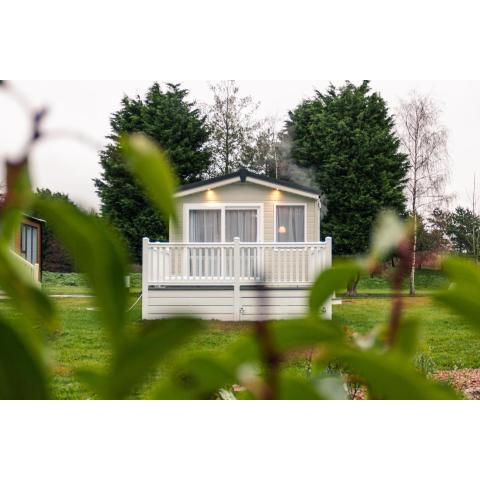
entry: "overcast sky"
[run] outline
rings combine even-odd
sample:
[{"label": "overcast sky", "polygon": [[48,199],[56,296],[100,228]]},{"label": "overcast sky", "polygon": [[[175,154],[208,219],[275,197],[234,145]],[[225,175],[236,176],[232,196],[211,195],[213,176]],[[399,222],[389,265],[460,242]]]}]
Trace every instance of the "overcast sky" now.
[{"label": "overcast sky", "polygon": [[[413,89],[434,96],[443,112],[442,119],[449,132],[449,145],[451,177],[449,187],[450,192],[456,194],[455,204],[470,204],[474,171],[480,178],[480,81],[371,81],[372,88],[380,92],[392,108]],[[98,145],[103,145],[110,130],[109,123],[110,114],[118,109],[122,95],[143,95],[153,81],[16,81],[15,86],[35,106],[45,105],[49,108],[48,120],[45,125],[48,130],[69,130],[81,133],[89,137]],[[36,186],[68,193],[74,201],[88,208],[98,208],[99,204],[92,180],[100,175],[97,151],[94,146],[70,139],[53,138],[36,147],[33,157],[33,179]],[[273,81],[239,81],[241,95],[251,95],[262,104],[258,113],[263,116],[275,116],[281,119],[286,118],[288,110],[294,108],[302,99],[312,95],[314,89],[324,90],[329,82],[325,80]],[[0,158],[18,152],[26,135],[28,126],[23,110],[9,98],[0,93]],[[183,81],[183,85],[190,90],[191,98],[205,103],[211,99],[207,81]]]}]

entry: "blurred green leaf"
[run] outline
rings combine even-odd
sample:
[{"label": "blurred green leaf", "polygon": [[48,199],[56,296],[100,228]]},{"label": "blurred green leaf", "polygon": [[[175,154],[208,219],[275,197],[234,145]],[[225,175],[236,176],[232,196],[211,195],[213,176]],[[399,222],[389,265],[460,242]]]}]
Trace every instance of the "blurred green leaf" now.
[{"label": "blurred green leaf", "polygon": [[122,398],[128,395],[131,391],[162,358],[183,343],[195,333],[199,331],[202,325],[200,321],[192,318],[174,318],[166,320],[151,321],[139,335],[133,336],[126,340],[122,347],[116,354],[113,360],[112,371],[109,380],[109,398]]},{"label": "blurred green leaf", "polygon": [[480,331],[480,268],[477,264],[463,259],[453,257],[446,259],[443,263],[443,268],[449,279],[453,282],[448,289],[437,293],[434,297],[437,301],[445,305],[468,321],[476,330]]},{"label": "blurred green leaf", "polygon": [[314,400],[327,399],[310,381],[301,379],[291,376],[282,375],[279,384],[279,399],[286,400]]},{"label": "blurred green leaf", "polygon": [[272,333],[276,349],[282,352],[291,349],[311,346],[328,343],[336,343],[344,341],[344,334],[341,328],[335,322],[322,322],[300,319],[289,319],[288,321],[272,324]]},{"label": "blurred green leaf", "polygon": [[122,244],[115,234],[102,219],[90,214],[83,212],[73,205],[61,199],[47,198],[37,198],[35,206],[52,230],[72,256],[79,269],[86,274],[95,295],[99,310],[99,314],[111,336],[112,340],[118,342],[122,335],[126,318],[127,300],[125,285],[125,277],[127,273],[127,257]]},{"label": "blurred green leaf", "polygon": [[120,139],[120,143],[123,154],[127,160],[130,168],[137,179],[141,184],[145,190],[148,196],[156,207],[164,216],[167,222],[169,218],[176,222],[176,212],[174,199],[174,195],[177,185],[177,181],[166,155],[154,142],[144,135],[138,133],[133,135],[124,136]]},{"label": "blurred green leaf", "polygon": [[78,380],[87,386],[101,398],[108,398],[108,378],[103,374],[99,372],[89,369],[84,368],[78,369],[75,373]]},{"label": "blurred green leaf", "polygon": [[29,174],[26,161],[22,161],[15,163],[7,163],[6,167],[7,187],[6,194],[2,200],[0,222],[1,220],[0,237],[0,242],[9,247],[19,227],[23,216],[22,211],[28,211],[33,199]]},{"label": "blurred green leaf", "polygon": [[234,372],[224,365],[221,359],[214,359],[209,356],[194,356],[182,365],[165,381],[160,386],[154,394],[154,398],[159,399],[210,399],[218,396],[221,389],[229,389],[235,382],[235,377]]},{"label": "blurred green leaf", "polygon": [[0,286],[3,292],[7,294],[18,310],[22,311],[25,315],[26,319],[36,323],[45,325],[50,328],[54,328],[57,324],[56,312],[53,304],[50,300],[40,289],[38,284],[34,283],[32,279],[27,276],[21,263],[22,259],[17,259],[15,255],[9,249],[2,245],[0,248]]},{"label": "blurred green leaf", "polygon": [[389,254],[396,249],[401,242],[407,239],[410,231],[409,225],[405,222],[401,221],[396,213],[389,210],[387,210],[380,213],[374,227],[372,235],[371,248],[369,257],[375,261],[381,261]]},{"label": "blurred green leaf", "polygon": [[46,379],[41,360],[32,350],[32,348],[26,345],[19,335],[12,327],[5,323],[0,318],[0,399],[45,399],[48,397],[46,384]]},{"label": "blurred green leaf", "polygon": [[383,354],[370,351],[362,351],[348,350],[339,353],[338,358],[346,363],[349,372],[364,378],[371,394],[375,398],[404,400],[411,399],[424,400],[447,399],[455,399],[459,396],[448,387],[426,379],[421,375],[406,361],[404,356],[393,353]]},{"label": "blurred green leaf", "polygon": [[309,304],[309,311],[311,316],[316,317],[319,310],[336,290],[346,287],[349,282],[357,275],[361,272],[361,268],[357,263],[351,262],[344,262],[336,265],[332,268],[323,271],[317,278],[311,289]]},{"label": "blurred green leaf", "polygon": [[402,354],[409,358],[413,358],[417,350],[417,346],[419,337],[419,322],[413,319],[405,319],[400,322],[392,349]]}]

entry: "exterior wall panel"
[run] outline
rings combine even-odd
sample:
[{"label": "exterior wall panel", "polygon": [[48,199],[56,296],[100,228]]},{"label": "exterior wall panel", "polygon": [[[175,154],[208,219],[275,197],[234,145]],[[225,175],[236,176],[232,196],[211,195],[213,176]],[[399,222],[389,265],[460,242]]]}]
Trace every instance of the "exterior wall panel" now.
[{"label": "exterior wall panel", "polygon": [[268,242],[274,241],[274,219],[275,211],[274,204],[279,203],[287,203],[306,204],[307,209],[306,216],[306,242],[320,241],[318,203],[315,199],[247,182],[239,182],[221,187],[177,198],[177,208],[178,224],[175,228],[171,223],[169,239],[170,242],[183,242],[184,204],[242,203],[249,204],[262,203],[264,212],[263,225],[263,241]]}]

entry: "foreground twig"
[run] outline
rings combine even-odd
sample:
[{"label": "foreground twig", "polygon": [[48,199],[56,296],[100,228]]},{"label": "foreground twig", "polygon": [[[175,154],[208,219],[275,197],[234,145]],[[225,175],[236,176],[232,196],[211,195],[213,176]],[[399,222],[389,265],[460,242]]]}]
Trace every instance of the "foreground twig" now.
[{"label": "foreground twig", "polygon": [[401,292],[404,278],[408,275],[411,260],[412,250],[410,238],[402,242],[399,246],[397,252],[399,262],[392,278],[392,284],[393,296],[391,313],[386,342],[390,347],[394,344],[396,335],[399,327],[402,312],[404,304]]},{"label": "foreground twig", "polygon": [[266,367],[265,380],[261,394],[261,399],[268,400],[279,399],[279,371],[281,356],[276,350],[273,343],[273,339],[269,327],[268,322],[262,322],[260,321],[255,323],[255,332],[260,348],[263,357],[263,361]]}]

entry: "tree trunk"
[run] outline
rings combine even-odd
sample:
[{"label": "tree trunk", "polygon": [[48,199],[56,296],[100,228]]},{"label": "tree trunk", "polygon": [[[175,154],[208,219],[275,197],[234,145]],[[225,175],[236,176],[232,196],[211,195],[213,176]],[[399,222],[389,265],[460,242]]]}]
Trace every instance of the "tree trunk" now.
[{"label": "tree trunk", "polygon": [[413,216],[414,227],[412,248],[411,265],[410,280],[409,284],[410,288],[410,295],[415,295],[416,292],[415,287],[415,270],[416,258],[417,236],[417,215],[414,211]]}]

